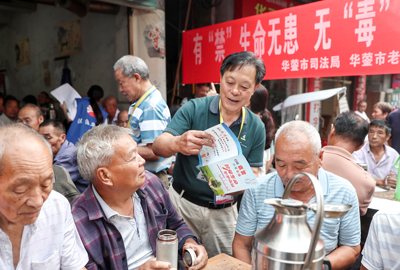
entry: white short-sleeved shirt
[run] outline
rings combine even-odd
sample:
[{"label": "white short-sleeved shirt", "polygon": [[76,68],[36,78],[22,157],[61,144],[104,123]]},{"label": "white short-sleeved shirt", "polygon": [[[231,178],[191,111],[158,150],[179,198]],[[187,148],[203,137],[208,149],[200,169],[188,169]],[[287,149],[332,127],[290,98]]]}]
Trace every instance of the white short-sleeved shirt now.
[{"label": "white short-sleeved shirt", "polygon": [[[325,241],[325,250],[327,254],[336,249],[338,243],[348,246],[356,246],[360,244],[360,220],[358,200],[355,189],[349,181],[320,168],[318,174],[318,179],[322,187],[324,198],[324,202],[330,204],[345,204],[352,205],[351,209],[344,217],[335,219],[329,218],[323,219],[323,223],[321,227],[320,236]],[[236,232],[244,236],[253,236],[257,230],[263,228],[268,225],[275,212],[274,207],[264,203],[264,200],[270,198],[281,198],[284,191],[284,186],[277,172],[273,172],[257,179],[261,182],[257,187],[251,188],[245,191],[241,204],[236,228]],[[313,228],[315,219],[315,213],[310,210],[307,213],[307,220],[310,227]],[[308,203],[316,202],[315,196]]]},{"label": "white short-sleeved shirt", "polygon": [[[15,270],[45,270],[49,269],[76,270],[83,268],[88,261],[88,256],[79,236],[72,217],[70,205],[66,198],[57,192],[53,190],[43,205],[38,218],[35,223],[24,227],[21,243],[20,256],[19,262]],[[0,229],[0,269],[5,270],[14,270],[12,249],[12,245],[7,234]]]},{"label": "white short-sleeved shirt", "polygon": [[400,269],[400,211],[398,210],[392,213],[389,213],[380,211],[374,215],[370,226],[368,235],[362,254],[363,255],[362,264],[368,269]]},{"label": "white short-sleeved shirt", "polygon": [[390,173],[395,173],[397,176],[398,170],[393,167],[399,156],[399,154],[396,150],[389,146],[384,144],[385,152],[381,159],[377,163],[374,155],[371,151],[369,143],[365,143],[363,147],[357,151],[353,152],[354,161],[357,163],[363,163],[367,164],[367,169],[370,174],[376,176],[380,178],[384,178]]}]

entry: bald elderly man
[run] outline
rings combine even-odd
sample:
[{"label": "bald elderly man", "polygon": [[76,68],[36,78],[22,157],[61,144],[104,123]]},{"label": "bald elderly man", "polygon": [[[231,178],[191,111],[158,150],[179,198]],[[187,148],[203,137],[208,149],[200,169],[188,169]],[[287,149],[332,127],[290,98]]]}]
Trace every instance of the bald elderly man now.
[{"label": "bald elderly man", "polygon": [[118,114],[118,116],[117,125],[121,127],[125,127],[126,128],[128,124],[129,119],[128,118],[128,111],[124,110],[122,111]]},{"label": "bald elderly man", "polygon": [[39,130],[39,126],[44,120],[44,118],[41,109],[36,105],[28,103],[18,112],[18,115],[17,122],[25,124],[29,126],[30,126],[37,131]]},{"label": "bald elderly man", "polygon": [[53,190],[53,181],[52,152],[50,146],[42,136],[31,128],[21,124],[13,124],[0,128],[0,177],[0,269],[28,270],[33,269],[85,269],[88,257],[77,232],[71,213],[70,206],[67,199]]},{"label": "bald elderly man", "polygon": [[117,109],[118,102],[117,98],[113,96],[108,96],[103,102],[103,108],[108,114],[108,118],[107,116],[108,122],[109,124],[113,124],[116,125],[119,112],[120,112],[118,108]]},{"label": "bald elderly man", "polygon": [[[65,196],[71,203],[80,193],[71,178],[76,176],[71,172],[71,177],[68,169],[68,168],[56,162],[53,162],[54,180],[53,189]],[[44,117],[43,117],[41,109],[37,105],[31,104],[27,104],[19,111],[18,116],[17,122],[24,124],[31,127],[36,131],[39,132],[40,125],[43,124]],[[53,151],[53,154],[56,160],[58,154]],[[53,149],[52,141],[48,141]],[[48,139],[46,135],[44,139]],[[76,158],[75,161],[76,164]]]}]

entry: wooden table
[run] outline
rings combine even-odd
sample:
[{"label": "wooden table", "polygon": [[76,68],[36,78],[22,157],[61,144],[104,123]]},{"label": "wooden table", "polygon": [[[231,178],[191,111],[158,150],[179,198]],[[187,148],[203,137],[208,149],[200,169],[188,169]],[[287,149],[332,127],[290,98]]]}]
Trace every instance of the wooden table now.
[{"label": "wooden table", "polygon": [[208,264],[202,269],[205,270],[251,270],[251,265],[243,262],[226,254],[220,254],[216,256],[215,256],[208,260]]},{"label": "wooden table", "polygon": [[374,197],[385,199],[391,200],[395,200],[394,197],[395,190],[389,190],[385,192],[376,192],[374,193]]}]

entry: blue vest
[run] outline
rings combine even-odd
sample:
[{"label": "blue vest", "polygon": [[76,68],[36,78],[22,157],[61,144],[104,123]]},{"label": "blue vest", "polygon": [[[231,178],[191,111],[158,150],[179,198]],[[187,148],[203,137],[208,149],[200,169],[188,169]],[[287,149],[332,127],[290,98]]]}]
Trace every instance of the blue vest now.
[{"label": "blue vest", "polygon": [[[91,106],[90,105],[90,97],[84,97],[86,98],[76,99],[77,103],[77,112],[75,117],[67,133],[66,139],[70,142],[75,144],[87,131],[95,126],[97,121],[95,115]],[[104,109],[99,106],[103,116],[103,123],[107,118],[108,114],[104,110]]]}]

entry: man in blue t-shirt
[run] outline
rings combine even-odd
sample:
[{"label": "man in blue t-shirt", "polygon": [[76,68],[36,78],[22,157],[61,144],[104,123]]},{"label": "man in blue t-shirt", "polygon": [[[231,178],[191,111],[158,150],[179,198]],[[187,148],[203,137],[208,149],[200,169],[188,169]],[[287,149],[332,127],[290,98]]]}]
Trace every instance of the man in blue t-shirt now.
[{"label": "man in blue t-shirt", "polygon": [[[259,178],[259,186],[245,190],[239,214],[233,246],[233,256],[247,263],[251,263],[251,257],[252,242],[256,230],[263,228],[268,225],[275,213],[273,206],[264,203],[264,199],[281,198],[285,187],[293,176],[299,173],[309,173],[317,177],[321,185],[325,203],[332,204],[346,204],[352,206],[351,210],[342,218],[332,219],[325,218],[321,227],[320,236],[324,241],[327,257],[330,261],[333,269],[345,269],[351,266],[356,260],[360,252],[360,220],[357,193],[349,181],[322,169],[321,139],[316,129],[309,122],[299,121],[292,121],[281,126],[276,133],[275,158],[276,172]],[[310,179],[302,176],[293,186],[289,197],[305,204],[315,203],[315,191]],[[313,227],[316,215],[310,210],[307,214],[308,224]]]},{"label": "man in blue t-shirt", "polygon": [[146,160],[145,169],[157,175],[168,189],[168,177],[165,170],[171,167],[172,161],[172,155],[167,157],[162,157],[155,155],[152,149],[152,145],[156,138],[161,135],[165,128],[171,120],[169,109],[161,94],[149,80],[149,71],[147,65],[143,60],[136,56],[126,55],[117,61],[114,66],[115,78],[119,86],[119,91],[132,103],[129,109],[129,119],[128,126],[133,132],[133,138],[138,145],[138,152],[140,156]]}]

